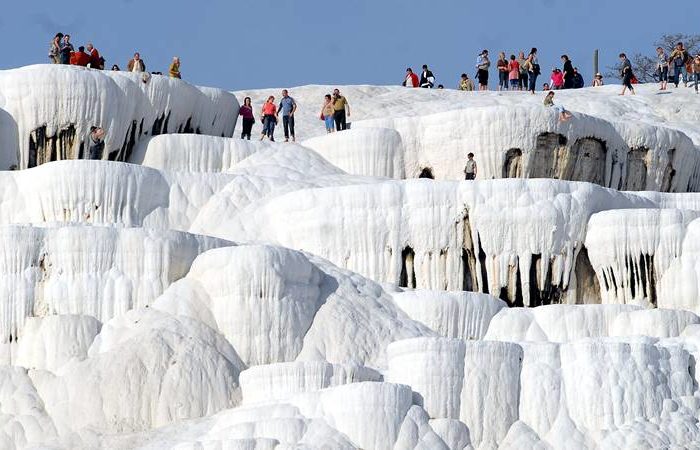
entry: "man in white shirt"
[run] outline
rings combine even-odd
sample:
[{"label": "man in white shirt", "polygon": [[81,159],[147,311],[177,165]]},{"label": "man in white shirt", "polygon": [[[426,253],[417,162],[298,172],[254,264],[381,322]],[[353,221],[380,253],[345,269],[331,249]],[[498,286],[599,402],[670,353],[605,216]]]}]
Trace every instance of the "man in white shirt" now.
[{"label": "man in white shirt", "polygon": [[144,61],[140,58],[140,54],[136,51],[132,60],[130,60],[127,66],[127,71],[132,72],[145,72],[146,68]]}]

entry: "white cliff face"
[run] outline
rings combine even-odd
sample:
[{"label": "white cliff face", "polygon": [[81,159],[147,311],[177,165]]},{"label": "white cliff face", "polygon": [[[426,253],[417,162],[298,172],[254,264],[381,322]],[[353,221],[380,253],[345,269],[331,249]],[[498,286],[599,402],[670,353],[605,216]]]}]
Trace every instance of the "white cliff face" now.
[{"label": "white cliff face", "polygon": [[209,88],[199,88],[182,81],[160,76],[152,76],[145,83],[140,74],[93,70],[75,66],[38,65],[0,72],[0,84],[3,94],[0,98],[2,141],[1,163],[4,169],[15,163],[20,168],[32,167],[50,161],[69,159],[87,159],[90,127],[97,126],[106,129],[105,150],[101,159],[127,160],[137,142],[144,136],[165,133],[194,132],[219,136],[231,136],[238,113],[238,103],[234,96],[223,91]]},{"label": "white cliff face", "polygon": [[[14,225],[0,227],[0,240],[3,244],[0,261],[0,289],[5,295],[0,307],[0,332],[3,343],[17,341],[28,317],[44,317],[59,314],[87,315],[104,322],[133,308],[150,305],[172,282],[185,276],[197,255],[209,249],[232,244],[222,240],[172,231],[165,232],[140,228],[101,227],[95,226],[56,226],[38,227]],[[59,328],[42,329],[52,322],[48,317],[46,322],[35,322],[23,331],[29,335],[51,333],[46,339],[58,339],[62,333],[92,333],[87,330],[64,330],[70,324],[54,324]],[[52,367],[54,358],[64,358],[50,351],[47,363]],[[29,341],[40,336],[26,337]],[[35,361],[39,368],[42,361]]]},{"label": "white cliff face", "polygon": [[[351,155],[338,161],[340,167],[361,167],[368,149],[373,147],[371,134],[360,142],[356,133],[367,128],[396,130],[401,138],[401,145],[393,148],[403,150],[404,173],[407,178],[415,178],[427,170],[435,179],[463,180],[467,153],[474,152],[479,166],[478,179],[505,178],[555,178],[577,181],[587,181],[615,189],[678,192],[695,191],[700,187],[698,149],[700,138],[695,124],[700,116],[700,109],[689,91],[676,91],[673,96],[656,96],[656,87],[640,85],[634,102],[616,98],[618,87],[608,86],[601,88],[558,92],[555,102],[574,112],[576,120],[560,124],[554,111],[542,106],[542,96],[525,96],[512,92],[466,93],[453,90],[408,89],[388,86],[347,86],[340,89],[351,105],[352,132],[331,139],[337,141],[336,149],[353,144]],[[333,91],[331,86],[304,86],[289,90],[297,103],[297,137],[308,139],[324,135],[326,129],[318,118],[324,95]],[[239,101],[248,96],[252,97],[256,117],[264,99],[269,95],[279,96],[279,90],[263,90],[235,92]],[[315,144],[326,141],[314,139],[307,141],[316,151],[324,150]],[[353,166],[346,162],[348,157],[355,159]]]},{"label": "white cliff face", "polygon": [[[684,89],[662,97],[643,85],[634,100],[616,97],[613,87],[557,93],[556,101],[574,112],[574,120],[560,125],[538,96],[359,86],[340,87],[352,107],[352,130],[327,135],[318,117],[324,86],[290,89],[297,102],[297,144],[233,139],[239,103],[231,93],[153,75],[145,84],[139,76],[69,67],[34,66],[0,73],[0,164],[39,167],[0,174],[0,448],[289,449],[485,450],[499,448],[695,448],[700,437],[700,300],[700,217],[699,103]],[[108,129],[104,161],[84,161],[87,132],[93,124]],[[476,181],[463,181],[464,160],[473,151],[480,170]],[[235,96],[252,95],[257,118],[260,99],[271,90],[236,92]]]}]

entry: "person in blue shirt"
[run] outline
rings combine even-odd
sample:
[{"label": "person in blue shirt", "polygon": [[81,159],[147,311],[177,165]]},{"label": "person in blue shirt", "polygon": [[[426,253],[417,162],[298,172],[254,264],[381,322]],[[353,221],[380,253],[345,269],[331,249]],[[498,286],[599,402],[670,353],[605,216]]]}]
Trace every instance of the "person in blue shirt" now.
[{"label": "person in blue shirt", "polygon": [[283,119],[283,125],[285,138],[285,142],[289,142],[290,133],[293,142],[295,141],[294,120],[294,114],[297,108],[297,105],[294,99],[288,95],[288,90],[282,90],[282,97],[279,106],[278,111],[282,113]]}]

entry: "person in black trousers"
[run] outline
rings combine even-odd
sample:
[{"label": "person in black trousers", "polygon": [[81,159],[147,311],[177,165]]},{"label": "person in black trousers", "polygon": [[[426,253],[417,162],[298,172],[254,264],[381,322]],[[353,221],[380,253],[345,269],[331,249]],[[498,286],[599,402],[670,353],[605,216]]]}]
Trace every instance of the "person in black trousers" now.
[{"label": "person in black trousers", "polygon": [[251,138],[252,128],[255,122],[252,106],[252,101],[250,97],[246,97],[244,100],[244,105],[240,106],[239,115],[243,118],[242,125],[242,130],[241,139],[245,139],[250,140]]},{"label": "person in black trousers", "polygon": [[562,55],[561,59],[563,63],[564,85],[563,89],[572,89],[574,86],[574,70],[573,65],[571,61],[567,55]]},{"label": "person in black trousers", "polygon": [[349,117],[350,115],[350,109],[349,104],[344,96],[341,95],[339,90],[335,88],[333,94],[334,119],[336,127],[336,131],[346,130],[347,128],[346,116]]}]

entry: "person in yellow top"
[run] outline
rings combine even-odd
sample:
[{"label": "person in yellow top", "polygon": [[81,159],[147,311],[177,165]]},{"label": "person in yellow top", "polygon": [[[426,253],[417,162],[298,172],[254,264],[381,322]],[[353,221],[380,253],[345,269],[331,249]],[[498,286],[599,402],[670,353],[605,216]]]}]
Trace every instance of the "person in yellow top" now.
[{"label": "person in yellow top", "polygon": [[472,80],[468,78],[467,73],[462,73],[461,78],[459,83],[459,87],[458,87],[460,91],[474,91],[474,84]]},{"label": "person in yellow top", "polygon": [[169,76],[172,78],[176,78],[181,79],[180,66],[180,61],[179,57],[175,56],[177,57],[173,57],[173,60],[169,67]]},{"label": "person in yellow top", "polygon": [[350,106],[345,97],[341,95],[339,90],[335,89],[333,93],[334,120],[336,127],[336,131],[341,131],[347,129],[347,124],[346,117],[350,117]]}]

